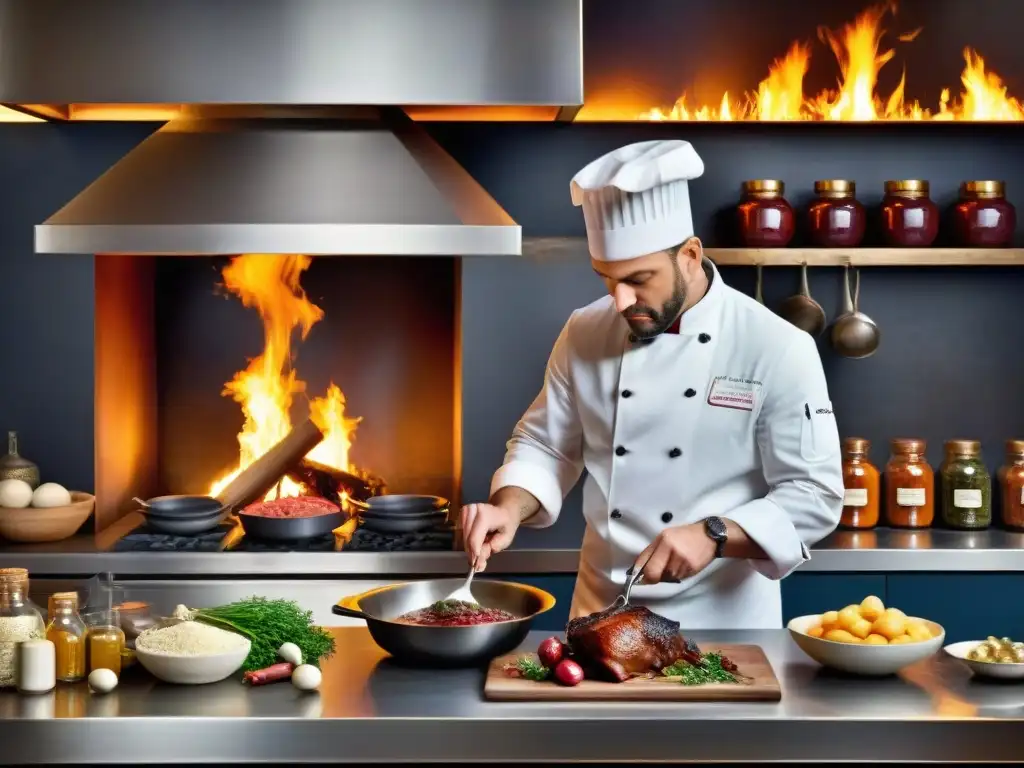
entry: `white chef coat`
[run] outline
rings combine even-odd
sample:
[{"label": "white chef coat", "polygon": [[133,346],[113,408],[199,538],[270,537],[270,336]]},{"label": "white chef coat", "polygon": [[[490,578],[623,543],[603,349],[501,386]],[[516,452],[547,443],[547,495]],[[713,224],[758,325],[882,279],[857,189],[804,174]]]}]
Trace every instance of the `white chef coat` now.
[{"label": "white chef coat", "polygon": [[661,334],[649,343],[635,341],[609,295],[573,313],[553,346],[542,389],[514,430],[503,464],[492,478],[491,493],[505,486],[519,486],[539,499],[542,509],[523,525],[546,528],[557,519],[564,498],[587,469],[583,504],[586,526],[571,613],[574,618],[607,607],[621,591],[628,567],[663,529],[716,516],[736,522],[769,556],[765,560],[718,559],[684,582],[635,586],[630,599],[690,628],[781,628],[780,580],[810,558],[808,549],[838,525],[844,493],[839,436],[818,351],[812,337],[724,283],[713,263],[704,260],[712,284],[703,298],[683,314],[679,334]]}]

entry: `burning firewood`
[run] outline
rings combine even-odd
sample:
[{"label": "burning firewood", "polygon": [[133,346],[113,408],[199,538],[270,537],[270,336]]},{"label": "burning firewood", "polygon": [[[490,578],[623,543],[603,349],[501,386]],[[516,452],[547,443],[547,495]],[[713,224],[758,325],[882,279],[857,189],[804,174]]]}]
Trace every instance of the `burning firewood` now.
[{"label": "burning firewood", "polygon": [[340,504],[342,494],[359,501],[364,501],[373,496],[381,495],[386,492],[386,485],[382,478],[365,471],[348,472],[308,459],[304,459],[288,471],[287,476],[304,487],[308,493],[319,496]]}]

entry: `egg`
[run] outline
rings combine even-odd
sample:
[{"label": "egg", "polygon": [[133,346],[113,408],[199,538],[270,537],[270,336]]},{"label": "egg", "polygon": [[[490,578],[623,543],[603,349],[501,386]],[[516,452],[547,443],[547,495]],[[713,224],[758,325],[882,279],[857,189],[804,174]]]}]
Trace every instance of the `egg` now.
[{"label": "egg", "polygon": [[88,685],[93,692],[100,693],[108,693],[118,686],[118,677],[112,670],[104,668],[100,668],[92,671],[88,677]]},{"label": "egg", "polygon": [[40,508],[50,508],[71,505],[71,495],[64,487],[56,483],[44,483],[34,490],[31,501],[33,507]]},{"label": "egg", "polygon": [[18,479],[7,479],[0,482],[0,507],[13,508],[23,508],[28,507],[32,500],[33,494],[31,486],[25,481]]},{"label": "egg", "polygon": [[317,667],[310,665],[304,664],[297,667],[293,670],[291,680],[295,688],[304,691],[313,691],[319,688],[322,678],[321,672]]}]

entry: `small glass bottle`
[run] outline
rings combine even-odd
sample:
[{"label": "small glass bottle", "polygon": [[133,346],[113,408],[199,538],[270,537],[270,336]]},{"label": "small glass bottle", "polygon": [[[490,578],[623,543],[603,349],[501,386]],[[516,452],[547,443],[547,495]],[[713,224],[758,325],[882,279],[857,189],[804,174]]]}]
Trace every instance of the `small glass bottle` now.
[{"label": "small glass bottle", "polygon": [[926,441],[918,439],[893,439],[891,443],[891,455],[885,469],[886,495],[886,517],[889,525],[898,528],[926,528],[932,525],[934,518],[934,473],[925,456]]},{"label": "small glass bottle", "polygon": [[964,181],[960,187],[960,200],[953,209],[954,230],[959,244],[969,247],[1005,247],[1011,245],[1016,229],[1016,216],[1015,207],[1005,198],[1005,183],[1001,181]]},{"label": "small glass bottle", "polygon": [[998,475],[1001,492],[1002,520],[1005,527],[1014,530],[1024,530],[1024,440],[1013,439],[1006,442],[1006,452],[1005,463],[999,470]]},{"label": "small glass bottle", "polygon": [[46,633],[47,638],[54,644],[56,656],[56,679],[61,682],[75,682],[85,678],[86,662],[86,640],[87,628],[78,613],[78,597],[76,592],[51,594],[49,614],[50,618]]},{"label": "small glass bottle", "polygon": [[847,180],[819,180],[814,183],[816,198],[808,207],[809,238],[815,247],[832,248],[850,248],[859,246],[865,233],[866,219],[865,209],[855,196],[855,182]]},{"label": "small glass bottle", "polygon": [[27,569],[18,568],[0,569],[0,688],[17,686],[17,650],[19,643],[30,640],[43,639],[45,635],[45,626],[40,610],[28,597],[29,581]]},{"label": "small glass bottle", "polygon": [[89,672],[102,668],[109,669],[120,677],[122,666],[122,657],[125,646],[125,635],[120,625],[119,612],[115,609],[84,613],[83,618],[88,628],[86,636],[87,642],[87,667]]},{"label": "small glass bottle", "polygon": [[741,201],[737,209],[739,236],[742,245],[748,247],[786,247],[795,233],[795,212],[784,196],[784,183],[780,180],[749,180],[743,182]]},{"label": "small glass bottle", "polygon": [[982,459],[980,442],[975,440],[950,440],[945,443],[945,457],[940,469],[942,493],[942,521],[949,527],[967,530],[986,529],[991,523],[991,498],[992,488],[991,477]]},{"label": "small glass bottle", "polygon": [[879,523],[880,505],[880,472],[869,460],[870,443],[867,439],[854,437],[844,440],[843,451],[844,504],[840,524],[843,528],[854,529],[867,529],[875,527]]},{"label": "small glass bottle", "polygon": [[898,247],[930,247],[938,236],[939,226],[939,212],[937,206],[929,197],[929,182],[924,180],[891,180],[885,182],[885,194],[881,207],[883,234],[888,245]]}]

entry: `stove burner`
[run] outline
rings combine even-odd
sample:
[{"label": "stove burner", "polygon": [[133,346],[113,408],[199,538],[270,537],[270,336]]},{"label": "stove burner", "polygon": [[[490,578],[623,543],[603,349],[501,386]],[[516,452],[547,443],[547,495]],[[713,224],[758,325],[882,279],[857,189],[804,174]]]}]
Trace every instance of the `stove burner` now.
[{"label": "stove burner", "polygon": [[[452,551],[454,544],[454,531],[448,526],[421,532],[398,534],[380,533],[358,528],[348,543],[340,552],[395,552]],[[225,524],[211,531],[193,536],[180,536],[150,532],[144,525],[121,538],[113,546],[114,552],[220,552],[222,540],[231,529],[231,524]],[[336,549],[335,536],[328,535],[311,540],[295,542],[274,542],[243,538],[230,552],[330,552]]]}]

